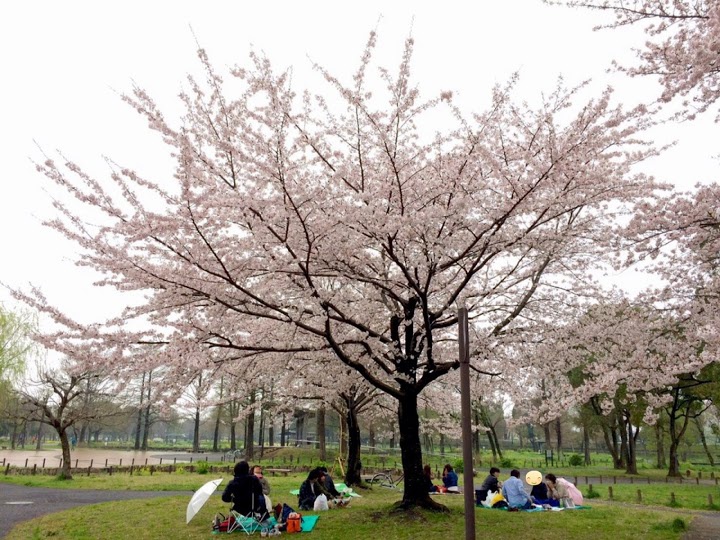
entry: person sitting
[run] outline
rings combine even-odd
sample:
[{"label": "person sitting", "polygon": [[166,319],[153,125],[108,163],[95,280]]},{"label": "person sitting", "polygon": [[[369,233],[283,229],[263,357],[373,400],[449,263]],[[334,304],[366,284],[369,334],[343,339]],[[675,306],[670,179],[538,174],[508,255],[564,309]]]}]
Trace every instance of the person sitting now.
[{"label": "person sitting", "polygon": [[423,469],[423,478],[426,485],[426,488],[429,493],[436,493],[439,491],[437,486],[434,485],[432,479],[432,471],[430,465],[425,465]]},{"label": "person sitting", "polygon": [[321,481],[323,486],[328,493],[334,498],[340,498],[341,496],[340,492],[335,488],[334,482],[332,478],[328,472],[327,467],[319,467],[322,474]]},{"label": "person sitting", "polygon": [[443,484],[447,491],[451,493],[459,493],[458,481],[458,477],[451,464],[447,463],[444,468],[442,475]]},{"label": "person sitting", "polygon": [[539,483],[532,485],[531,490],[530,496],[533,503],[537,505],[541,505],[558,506],[558,502],[550,497],[547,486],[544,482],[540,481]]},{"label": "person sitting", "polygon": [[255,476],[250,474],[249,464],[245,461],[239,461],[234,468],[234,477],[226,487],[222,495],[223,502],[233,502],[232,510],[244,516],[254,512],[266,517],[267,511],[260,481]]},{"label": "person sitting", "polygon": [[489,492],[499,492],[502,484],[499,480],[500,471],[501,470],[495,467],[491,467],[489,474],[484,481],[479,490],[477,490],[476,495],[478,503],[481,503],[486,500]]},{"label": "person sitting", "polygon": [[259,480],[262,487],[262,491],[265,499],[266,508],[271,510],[272,506],[271,498],[270,500],[269,496],[270,490],[270,485],[267,479],[263,474],[263,470],[261,465],[255,465],[252,470],[255,477]]},{"label": "person sitting", "polygon": [[306,480],[301,484],[298,499],[298,505],[301,510],[313,510],[314,506],[315,500],[319,495],[324,494],[330,500],[331,496],[325,489],[321,482],[322,471],[317,468],[310,471]]},{"label": "person sitting", "polygon": [[520,473],[518,469],[513,469],[510,474],[510,478],[503,484],[502,493],[506,500],[510,508],[527,509],[531,508],[533,505],[529,495],[525,492],[523,483],[520,479]]},{"label": "person sitting", "polygon": [[583,497],[580,491],[570,482],[563,478],[557,478],[553,473],[548,473],[545,477],[550,498],[554,499],[561,506],[573,507],[576,505],[582,505],[583,501]]}]

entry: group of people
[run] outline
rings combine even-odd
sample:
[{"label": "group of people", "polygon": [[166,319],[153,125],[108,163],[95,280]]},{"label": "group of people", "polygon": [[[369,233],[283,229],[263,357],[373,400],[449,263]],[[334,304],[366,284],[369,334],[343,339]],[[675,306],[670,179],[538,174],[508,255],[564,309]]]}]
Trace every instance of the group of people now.
[{"label": "group of people", "polygon": [[330,505],[339,506],[347,505],[347,501],[343,498],[343,494],[336,489],[334,482],[326,467],[319,467],[310,471],[306,480],[301,484],[298,497],[298,505],[301,510],[314,510],[319,497],[324,495],[329,509]]},{"label": "group of people", "polygon": [[442,478],[443,486],[433,484],[433,477],[430,465],[425,465],[423,471],[426,484],[429,493],[459,493],[458,481],[458,477],[452,466],[449,463],[444,466],[442,473]]},{"label": "group of people", "polygon": [[[252,513],[267,517],[272,509],[277,515],[277,508],[273,508],[270,498],[270,485],[267,479],[263,475],[261,466],[257,465],[251,469],[247,461],[239,461],[234,468],[234,476],[225,489],[222,495],[222,501],[232,503],[231,510],[243,515],[248,515]],[[333,480],[325,467],[319,467],[310,471],[307,478],[300,487],[298,498],[298,505],[301,510],[313,510],[319,496],[324,495],[329,504],[335,506],[345,506],[347,502],[336,488]]]},{"label": "group of people", "polygon": [[529,509],[540,506],[545,508],[558,507],[574,507],[583,503],[583,496],[575,485],[563,478],[559,478],[551,473],[546,474],[544,480],[540,471],[529,471],[526,476],[526,481],[531,487],[530,494],[526,490],[524,484],[520,477],[520,471],[514,468],[510,473],[510,477],[504,482],[500,481],[500,468],[491,467],[489,474],[476,494],[478,504],[493,507],[507,507],[511,509]]}]

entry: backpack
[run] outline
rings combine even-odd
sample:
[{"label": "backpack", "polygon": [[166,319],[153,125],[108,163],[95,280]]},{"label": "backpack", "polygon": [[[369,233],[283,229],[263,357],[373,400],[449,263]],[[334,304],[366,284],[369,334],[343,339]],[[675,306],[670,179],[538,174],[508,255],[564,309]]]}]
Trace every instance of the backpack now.
[{"label": "backpack", "polygon": [[287,525],[286,532],[289,533],[301,532],[302,530],[301,524],[302,520],[302,515],[296,512],[293,512],[288,516],[287,521]]}]

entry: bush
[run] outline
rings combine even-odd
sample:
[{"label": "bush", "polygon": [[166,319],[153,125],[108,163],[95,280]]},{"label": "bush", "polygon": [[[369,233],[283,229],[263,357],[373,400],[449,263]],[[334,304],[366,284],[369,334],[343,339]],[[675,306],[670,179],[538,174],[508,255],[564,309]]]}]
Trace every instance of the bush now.
[{"label": "bush", "polygon": [[195,469],[198,474],[208,474],[210,468],[209,465],[208,461],[198,461]]},{"label": "bush", "polygon": [[598,498],[600,497],[600,493],[594,489],[592,485],[590,485],[587,492],[584,496],[585,498],[590,499]]},{"label": "bush", "polygon": [[572,454],[569,458],[568,462],[570,466],[576,467],[577,466],[582,466],[584,461],[583,457],[578,454]]},{"label": "bush", "polygon": [[501,468],[515,468],[515,462],[510,458],[502,458],[499,464]]},{"label": "bush", "polygon": [[675,518],[672,523],[671,527],[674,532],[681,532],[686,530],[687,528],[685,521],[681,518]]},{"label": "bush", "polygon": [[456,459],[452,464],[453,467],[456,473],[461,474],[464,472],[464,463],[462,459]]}]

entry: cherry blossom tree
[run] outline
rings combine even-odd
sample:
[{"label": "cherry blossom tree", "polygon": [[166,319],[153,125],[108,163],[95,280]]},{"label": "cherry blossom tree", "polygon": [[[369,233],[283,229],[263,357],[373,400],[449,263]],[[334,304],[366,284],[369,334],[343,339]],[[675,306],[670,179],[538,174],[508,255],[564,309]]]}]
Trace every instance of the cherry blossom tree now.
[{"label": "cherry blossom tree", "polygon": [[[649,39],[637,53],[640,62],[637,66],[619,68],[633,76],[657,76],[664,88],[659,100],[665,103],[680,97],[686,115],[691,118],[713,107],[720,97],[720,2],[715,0],[606,0],[599,2],[576,0],[565,2],[547,1],[551,4],[562,3],[572,6],[612,12],[616,20],[604,27],[616,28],[629,25],[642,25]],[[720,121],[720,111],[715,120]]]},{"label": "cherry blossom tree", "polygon": [[[49,348],[72,351],[78,361],[126,366],[135,361],[145,372],[152,364],[178,367],[177,385],[188,383],[184,373],[207,363],[202,348],[225,351],[238,370],[277,367],[276,359],[295,354],[329,356],[395,400],[405,481],[402,505],[439,508],[424,490],[417,396],[430,384],[458,368],[456,305],[463,301],[470,311],[476,371],[503,371],[510,380],[524,367],[521,359],[501,363],[495,353],[501,340],[515,337],[534,319],[551,320],[575,298],[585,298],[593,280],[587,274],[601,263],[618,231],[615,218],[631,210],[635,201],[651,194],[655,184],[632,167],[656,152],[639,134],[653,122],[642,107],[627,110],[613,102],[611,90],[576,105],[585,89],[559,85],[535,106],[512,102],[512,84],[496,88],[486,111],[468,115],[454,107],[451,91],[423,101],[409,74],[414,43],[409,39],[396,74],[381,67],[378,79],[369,74],[376,37],[373,33],[350,84],[315,66],[331,91],[329,95],[295,94],[289,72],[276,73],[267,59],[253,53],[249,66],[232,69],[234,96],[201,50],[199,56],[208,76],[204,84],[190,77],[189,90],[181,94],[186,113],[179,124],[165,117],[147,93],[138,87],[126,99],[165,141],[177,165],[172,179],[151,179],[112,163],[108,181],[98,180],[68,159],[48,159],[37,167],[73,202],[56,199],[57,217],[47,223],[82,248],[78,262],[102,273],[98,284],[141,293],[145,300],[128,308],[119,319],[87,327],[48,305],[37,291],[17,295],[55,319],[60,329],[39,338]],[[160,343],[152,354],[141,347]]]}]

